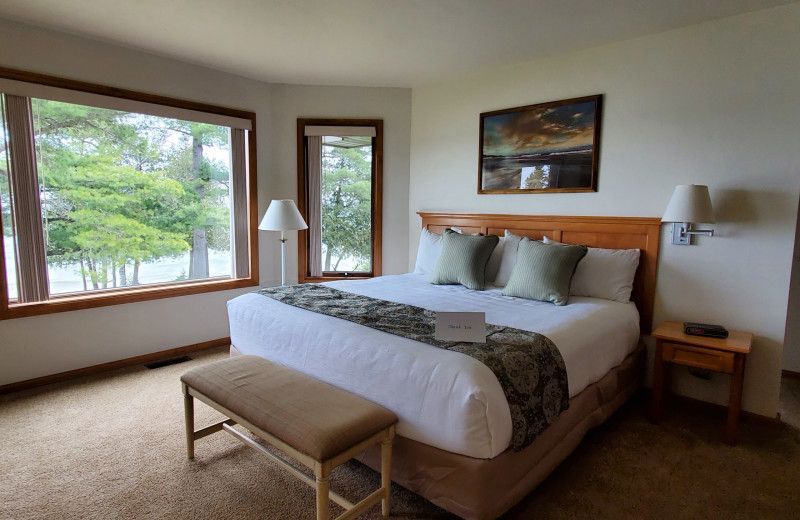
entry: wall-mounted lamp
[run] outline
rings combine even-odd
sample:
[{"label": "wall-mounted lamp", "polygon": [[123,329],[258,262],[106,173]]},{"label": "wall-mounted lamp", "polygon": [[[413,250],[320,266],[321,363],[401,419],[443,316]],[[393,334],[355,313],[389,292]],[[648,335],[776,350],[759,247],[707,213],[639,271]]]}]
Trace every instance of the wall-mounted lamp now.
[{"label": "wall-mounted lamp", "polygon": [[262,230],[280,231],[282,271],[281,285],[285,285],[285,245],[286,239],[284,235],[284,231],[307,229],[307,225],[292,199],[284,200],[272,200],[258,228]]},{"label": "wall-mounted lamp", "polygon": [[673,193],[662,219],[666,223],[673,223],[672,238],[672,244],[683,245],[692,245],[691,235],[700,235],[713,236],[713,229],[707,230],[692,230],[693,223],[715,223],[713,211],[707,186],[690,184],[691,185],[678,185]]}]

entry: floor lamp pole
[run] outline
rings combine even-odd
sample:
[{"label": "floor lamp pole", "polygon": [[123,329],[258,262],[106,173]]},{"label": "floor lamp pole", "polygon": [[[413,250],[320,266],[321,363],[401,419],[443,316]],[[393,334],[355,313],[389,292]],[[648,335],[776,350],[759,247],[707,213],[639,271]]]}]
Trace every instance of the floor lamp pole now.
[{"label": "floor lamp pole", "polygon": [[282,229],[280,238],[281,244],[281,260],[282,270],[281,285],[284,286],[285,284],[285,247],[286,239],[284,235],[284,231]]}]

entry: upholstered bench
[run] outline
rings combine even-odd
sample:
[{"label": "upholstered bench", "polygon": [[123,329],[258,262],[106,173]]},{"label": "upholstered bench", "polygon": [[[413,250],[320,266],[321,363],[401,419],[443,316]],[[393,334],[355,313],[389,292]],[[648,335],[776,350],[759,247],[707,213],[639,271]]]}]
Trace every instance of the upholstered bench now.
[{"label": "upholstered bench", "polygon": [[[337,520],[355,517],[380,500],[383,516],[389,515],[391,445],[397,418],[394,413],[376,404],[289,368],[257,356],[243,355],[207,364],[188,371],[182,376],[185,410],[187,453],[189,459],[194,458],[194,441],[223,429],[248,445],[257,449],[317,490],[317,520],[328,520],[330,498],[347,510]],[[329,476],[334,468],[377,443],[381,443],[381,487],[355,505],[329,489]],[[195,397],[224,414],[228,419],[195,432],[193,401]],[[274,455],[261,445],[232,427],[237,423],[276,448],[313,470],[315,480]]]}]

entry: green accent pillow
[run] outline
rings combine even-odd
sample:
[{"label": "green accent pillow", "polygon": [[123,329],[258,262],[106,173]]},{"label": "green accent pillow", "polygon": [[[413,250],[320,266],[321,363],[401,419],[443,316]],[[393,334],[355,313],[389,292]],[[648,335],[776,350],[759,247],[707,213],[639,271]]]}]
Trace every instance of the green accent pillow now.
[{"label": "green accent pillow", "polygon": [[587,253],[587,246],[583,245],[549,244],[524,238],[519,242],[517,259],[508,282],[502,292],[504,295],[551,302],[558,306],[566,305],[568,301],[570,285],[574,273],[578,263]]},{"label": "green accent pillow", "polygon": [[488,261],[500,238],[494,235],[464,235],[448,229],[443,233],[442,248],[435,270],[430,279],[432,284],[461,284],[470,289],[479,290],[484,290],[485,284],[485,272]]}]

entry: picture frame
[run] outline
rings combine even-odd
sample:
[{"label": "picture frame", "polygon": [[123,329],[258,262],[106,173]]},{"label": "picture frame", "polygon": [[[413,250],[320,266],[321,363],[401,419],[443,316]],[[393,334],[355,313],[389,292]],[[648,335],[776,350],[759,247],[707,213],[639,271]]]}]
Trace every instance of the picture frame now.
[{"label": "picture frame", "polygon": [[480,136],[478,194],[593,192],[597,192],[602,94],[480,113]]}]

